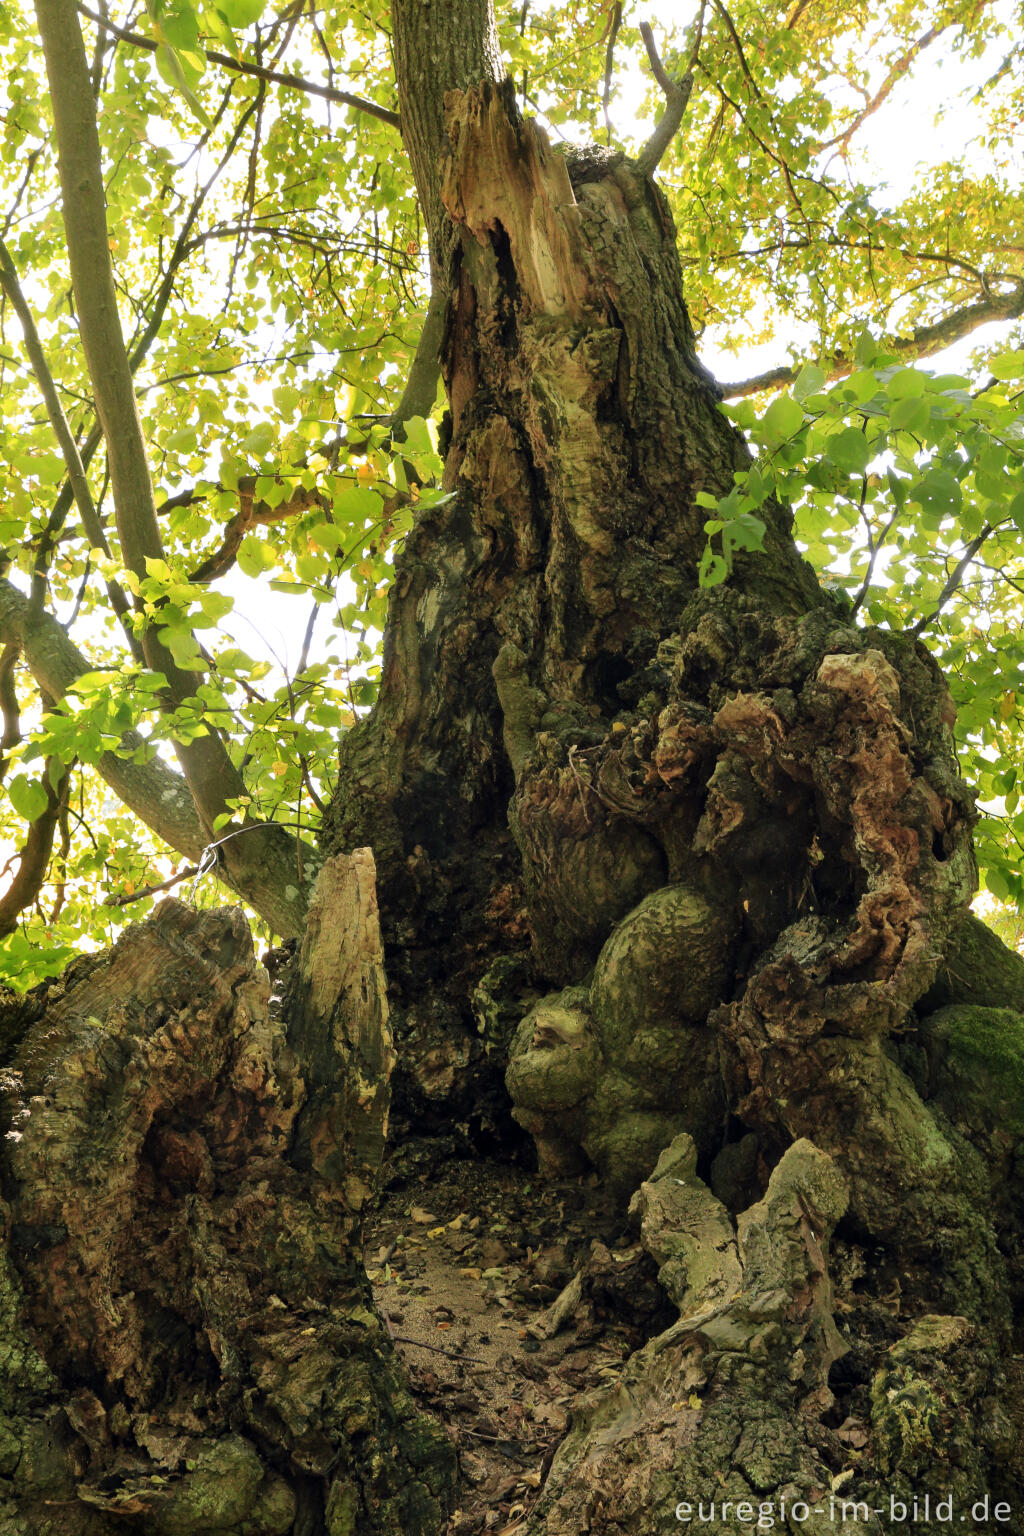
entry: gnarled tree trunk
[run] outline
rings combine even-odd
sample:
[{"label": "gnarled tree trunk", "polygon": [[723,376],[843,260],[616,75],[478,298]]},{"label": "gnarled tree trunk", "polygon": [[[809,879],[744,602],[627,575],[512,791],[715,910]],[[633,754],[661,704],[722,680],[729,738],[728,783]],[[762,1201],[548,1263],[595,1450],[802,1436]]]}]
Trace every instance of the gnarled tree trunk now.
[{"label": "gnarled tree trunk", "polygon": [[[530,1531],[663,1531],[677,1500],[809,1501],[812,1509],[835,1488],[870,1512],[919,1493],[953,1498],[952,1530],[976,1495],[1022,1504],[1021,1466],[1011,1450],[1024,1422],[1021,1379],[1008,1355],[1019,1288],[1019,1217],[1006,1190],[1021,1111],[1019,1015],[1019,966],[960,1006],[952,954],[971,948],[972,804],[953,757],[951,700],[938,668],[917,640],[854,626],[799,559],[785,508],[769,507],[764,553],[740,556],[725,588],[697,590],[704,517],[696,493],[724,494],[748,457],[697,360],[682,295],[671,217],[655,185],[621,154],[554,150],[494,79],[446,94],[447,148],[424,202],[441,197],[450,305],[442,361],[452,420],[445,481],[455,498],[417,524],[398,569],[379,707],[346,741],[326,842],[332,850],[371,840],[378,854],[388,966],[396,1003],[403,1112],[470,1123],[495,1090],[477,1032],[519,1013],[506,1072],[515,1118],[534,1137],[542,1169],[595,1168],[624,1206],[669,1144],[685,1147],[670,1200],[660,1176],[633,1210],[682,1320],[634,1358],[617,1388],[586,1406],[555,1463]],[[429,44],[431,5],[395,4],[396,35]],[[1008,1119],[997,1131],[984,1104],[997,1091]],[[843,1419],[867,1426],[853,1458]],[[830,1280],[829,1234],[836,1235],[838,1279]]]},{"label": "gnarled tree trunk", "polygon": [[10,1536],[106,1536],[133,1531],[169,1536],[208,1532],[255,1536],[433,1533],[441,1522],[451,1458],[444,1435],[415,1412],[396,1367],[361,1264],[360,1219],[375,1180],[386,1128],[391,1050],[371,856],[365,850],[324,864],[286,1000],[274,1001],[241,912],[202,913],[170,900],[104,957],[79,961],[58,985],[21,1010],[5,1044],[16,1047],[3,1080],[5,1130],[0,1379],[0,1533]]},{"label": "gnarled tree trunk", "polygon": [[9,1026],[3,1303],[9,1348],[0,1365],[0,1532],[431,1536],[444,1528],[447,1446],[412,1410],[359,1266],[358,1223],[382,1148],[391,1057],[368,847],[375,855],[402,1120],[509,1135],[513,1117],[533,1139],[542,1170],[596,1169],[653,1260],[680,1320],[634,1354],[616,1384],[580,1402],[528,1524],[530,1536],[666,1531],[682,1503],[705,1529],[734,1530],[738,1504],[812,1532],[887,1528],[889,1500],[951,1499],[931,1528],[958,1531],[975,1498],[1024,1507],[1024,1383],[1014,1351],[1020,1295],[1021,969],[965,916],[974,883],[970,803],[951,752],[951,703],[940,673],[918,641],[852,626],[797,554],[786,509],[769,507],[764,553],[741,555],[726,587],[702,593],[695,578],[705,534],[697,493],[724,494],[747,457],[695,355],[667,207],[651,180],[621,154],[553,150],[496,78],[489,8],[483,0],[394,0],[403,122],[448,306],[442,366],[451,409],[445,503],[419,519],[397,568],[379,705],[342,743],[341,775],[324,834],[328,858],[285,1000],[276,1010],[237,920],[169,904],[101,961],[84,961],[38,1018],[24,1009]]}]

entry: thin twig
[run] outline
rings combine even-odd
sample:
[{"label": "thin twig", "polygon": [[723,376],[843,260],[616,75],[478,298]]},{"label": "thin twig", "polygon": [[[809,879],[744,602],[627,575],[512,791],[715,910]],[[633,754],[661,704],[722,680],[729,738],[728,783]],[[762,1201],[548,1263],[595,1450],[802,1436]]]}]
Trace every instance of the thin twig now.
[{"label": "thin twig", "polygon": [[607,143],[610,144],[612,139],[612,128],[610,118],[610,99],[615,47],[622,20],[622,8],[620,0],[616,0],[612,8],[608,29],[602,101]]},{"label": "thin twig", "polygon": [[158,884],[147,886],[129,894],[112,895],[105,898],[103,905],[108,906],[123,906],[134,903],[168,889],[185,880],[198,874],[198,866],[188,866],[170,878]]},{"label": "thin twig", "polygon": [[407,1344],[444,1355],[448,1358],[455,1360],[478,1364],[487,1364],[482,1359],[457,1353],[439,1346],[436,1346],[408,1336],[391,1333],[391,1337],[393,1341]]},{"label": "thin twig", "polygon": [[965,573],[978,550],[995,530],[993,526],[986,524],[982,530],[967,546],[962,556],[950,575],[940,595],[936,608],[930,613],[923,616],[909,631],[910,636],[916,637],[939,616],[946,604],[959,588]]}]

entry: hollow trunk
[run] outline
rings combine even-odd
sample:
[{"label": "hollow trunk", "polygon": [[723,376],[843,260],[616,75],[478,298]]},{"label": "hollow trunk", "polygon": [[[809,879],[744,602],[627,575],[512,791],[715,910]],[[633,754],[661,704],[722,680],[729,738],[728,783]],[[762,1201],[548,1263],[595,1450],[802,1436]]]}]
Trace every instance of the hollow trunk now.
[{"label": "hollow trunk", "polygon": [[[920,642],[851,625],[797,554],[786,509],[769,507],[764,552],[739,556],[727,586],[699,591],[703,491],[722,495],[747,457],[695,355],[667,207],[654,184],[621,154],[553,150],[493,76],[488,6],[394,1],[399,88],[447,105],[441,162],[422,113],[402,111],[446,294],[447,502],[419,518],[397,566],[379,705],[345,740],[310,924],[283,997],[273,997],[238,918],[168,904],[105,957],[82,960],[49,995],[7,1010],[0,1417],[0,1535],[110,1536],[117,1531],[238,1536],[440,1536],[452,1463],[445,1437],[414,1411],[361,1269],[360,1220],[382,1151],[392,1051],[383,981],[386,966],[400,1127],[443,1131],[480,1151],[532,1143],[543,1173],[596,1172],[680,1317],[634,1352],[614,1384],[581,1399],[523,1530],[531,1536],[665,1532],[675,1520],[725,1532],[752,1518],[821,1533],[898,1526],[916,1498],[933,1530],[959,1530],[977,1500],[1024,1506],[1024,1381],[1019,1358],[1022,967],[965,916],[974,881],[971,798],[956,773],[949,691]],[[433,46],[456,16],[480,25],[446,53]]]},{"label": "hollow trunk", "polygon": [[361,1262],[360,1218],[375,1181],[386,1128],[391,1051],[371,856],[364,850],[324,865],[286,999],[274,998],[240,911],[202,913],[170,900],[105,956],[82,958],[58,984],[5,1011],[3,1255],[0,1261],[0,1533],[10,1536],[108,1536],[131,1531],[176,1536],[209,1531],[237,1536],[388,1536],[437,1532],[451,1458],[444,1435],[416,1413],[396,1367]]},{"label": "hollow trunk", "polygon": [[[980,1497],[1021,1508],[1024,1384],[1012,1349],[1021,1275],[1013,1150],[1023,1106],[1018,1014],[1021,968],[1012,956],[986,987],[966,906],[975,888],[971,798],[955,767],[952,702],[939,670],[918,640],[854,626],[799,559],[785,508],[769,507],[764,552],[740,556],[726,586],[701,592],[695,577],[705,535],[696,493],[724,494],[747,457],[694,353],[667,206],[652,182],[621,154],[554,150],[495,80],[446,94],[448,145],[439,174],[451,295],[442,362],[450,409],[445,505],[420,518],[398,566],[379,706],[344,742],[327,847],[375,846],[397,1037],[402,1124],[455,1127],[478,1144],[506,1132],[499,1074],[544,1172],[595,1170],[637,1228],[681,1320],[634,1355],[616,1386],[580,1404],[527,1528],[532,1533],[664,1531],[677,1503],[716,1504],[710,1529],[732,1529],[737,1505],[809,1504],[807,1530],[886,1525],[890,1502],[950,1498],[949,1531]],[[395,6],[396,29],[421,24],[423,7]]]}]

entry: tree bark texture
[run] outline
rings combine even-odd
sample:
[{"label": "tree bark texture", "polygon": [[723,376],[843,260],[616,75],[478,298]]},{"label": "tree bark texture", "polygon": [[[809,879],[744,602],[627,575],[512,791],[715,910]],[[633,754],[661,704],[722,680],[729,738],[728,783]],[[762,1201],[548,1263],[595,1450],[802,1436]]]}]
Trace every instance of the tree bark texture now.
[{"label": "tree bark texture", "polygon": [[[447,146],[437,186],[454,231],[443,370],[451,410],[445,484],[455,495],[416,526],[397,569],[381,699],[373,715],[347,737],[325,845],[332,851],[371,841],[378,856],[386,952],[396,1014],[403,1113],[472,1128],[487,1114],[496,1062],[505,1062],[514,1115],[551,1172],[590,1168],[634,1216],[681,1321],[635,1357],[619,1385],[578,1412],[528,1531],[662,1532],[677,1498],[816,1498],[838,1483],[873,1506],[892,1492],[995,1490],[1020,1508],[1024,1487],[1012,1446],[1024,1420],[1021,1380],[1008,1354],[1020,1301],[1020,1222],[1013,1190],[1022,1033],[1011,977],[956,1004],[953,955],[977,945],[964,915],[975,886],[971,797],[956,771],[949,690],[924,647],[911,638],[854,626],[798,557],[786,508],[769,507],[764,553],[741,555],[726,587],[697,590],[704,517],[696,493],[724,494],[749,458],[695,356],[667,209],[654,184],[621,154],[553,150],[498,83],[446,94]],[[843,1415],[869,1425],[852,1477]],[[845,1312],[834,1322],[829,1240],[835,1233]],[[649,1178],[671,1143],[683,1172]],[[994,1130],[983,1102],[996,1088],[1007,1122]]]},{"label": "tree bark texture", "polygon": [[[704,520],[697,493],[724,494],[748,458],[695,354],[667,207],[650,179],[621,154],[553,150],[493,76],[486,7],[394,0],[404,130],[449,298],[441,363],[450,405],[445,502],[419,519],[396,569],[379,705],[344,740],[318,888],[284,999],[272,1000],[239,918],[168,903],[106,956],[83,959],[51,994],[0,1012],[7,1073],[0,1391],[0,1535],[107,1536],[126,1529],[168,1536],[441,1536],[450,1464],[444,1439],[413,1412],[359,1262],[359,1223],[382,1151],[394,1029],[401,1122],[458,1130],[470,1141],[527,1132],[543,1171],[594,1170],[651,1259],[678,1320],[634,1353],[615,1382],[579,1402],[522,1536],[663,1536],[679,1500],[825,1507],[797,1527],[821,1535],[886,1528],[871,1510],[917,1494],[956,1500],[954,1520],[980,1496],[1024,1506],[1020,1155],[1024,1126],[1023,965],[991,945],[965,913],[974,885],[971,797],[956,773],[949,691],[918,641],[852,625],[798,557],[786,508],[769,506],[764,552],[740,556],[725,588],[697,589]],[[455,16],[468,28],[458,48],[445,42]],[[736,1518],[720,1513],[702,1527],[732,1532]],[[443,139],[426,108],[444,98]],[[406,111],[420,79],[425,113]],[[835,1519],[831,1495],[858,1507]]]},{"label": "tree bark texture", "polygon": [[3,1349],[0,1355],[0,1531],[5,1536],[105,1536],[132,1531],[174,1536],[213,1531],[238,1536],[389,1536],[438,1530],[449,1469],[445,1437],[414,1413],[372,1301],[361,1260],[360,1216],[374,1184],[386,1131],[391,1048],[370,853],[363,850],[324,864],[286,1001],[273,1001],[240,911],[202,913],[170,900],[105,956],[85,958],[5,1032],[2,1279]]}]

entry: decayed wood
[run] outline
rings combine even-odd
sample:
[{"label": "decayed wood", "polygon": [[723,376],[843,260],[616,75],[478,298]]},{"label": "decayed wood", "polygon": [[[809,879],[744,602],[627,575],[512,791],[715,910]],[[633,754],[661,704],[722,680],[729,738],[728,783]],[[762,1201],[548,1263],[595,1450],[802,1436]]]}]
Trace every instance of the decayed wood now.
[{"label": "decayed wood", "polygon": [[320,1528],[327,1508],[336,1511],[336,1530],[432,1532],[447,1461],[446,1446],[413,1415],[361,1267],[360,1216],[381,1158],[392,1060],[371,855],[364,849],[325,865],[300,963],[300,978],[285,1010],[274,1008],[241,911],[202,912],[170,900],[122,940],[30,1028],[5,1079],[7,1238],[0,1299],[8,1308],[10,1352],[0,1358],[0,1416],[19,1448],[19,1477],[0,1486],[0,1533],[43,1531],[69,1536],[121,1530],[130,1516],[159,1536],[215,1531],[260,1536]]},{"label": "decayed wood", "polygon": [[[465,1048],[446,1103],[461,1121],[491,1063],[459,1029],[531,938],[526,981],[508,981],[503,1009],[523,1003],[509,1080],[521,1120],[552,1167],[594,1161],[603,1184],[623,1197],[675,1131],[688,1132],[730,1196],[710,1239],[690,1208],[665,1222],[662,1284],[683,1294],[688,1333],[627,1367],[621,1391],[574,1412],[574,1435],[527,1530],[537,1536],[580,1530],[660,1531],[686,1486],[779,1498],[794,1486],[809,1496],[847,1469],[825,1378],[837,1362],[823,1240],[840,1207],[862,1271],[845,1399],[872,1425],[855,1484],[874,1500],[884,1481],[915,1489],[987,1484],[1006,1455],[989,1434],[966,1428],[943,1464],[945,1438],[981,1403],[1024,1423],[1024,1409],[1001,1375],[1020,1226],[1006,1208],[997,1221],[973,1124],[949,1123],[968,1023],[947,1018],[906,1045],[921,1058],[914,1081],[895,1060],[973,888],[969,801],[949,743],[950,700],[937,670],[911,638],[857,629],[798,558],[787,509],[766,504],[764,551],[740,554],[723,589],[697,591],[707,492],[721,497],[749,462],[695,357],[667,205],[635,162],[598,149],[555,154],[494,82],[447,95],[448,155],[438,184],[455,234],[443,369],[452,415],[443,504],[416,523],[397,566],[379,706],[346,740],[325,842],[338,849],[372,838],[381,855],[384,928],[412,1112],[435,1104],[424,1061]],[[626,942],[673,892],[716,909],[708,955],[679,928],[679,944]],[[888,1350],[894,1273],[907,1309],[944,1314]],[[941,1045],[961,1049],[932,1100],[927,1067]],[[722,1282],[704,1334],[701,1275]],[[746,1145],[743,1178],[721,1173]],[[1007,1029],[990,1067],[1014,1056]],[[692,972],[714,995],[687,996]],[[926,1403],[927,1425],[899,1405]]]},{"label": "decayed wood", "polygon": [[342,1195],[345,1207],[354,1215],[361,1211],[375,1186],[387,1132],[390,1075],[394,1063],[378,915],[373,858],[369,848],[326,861],[316,884],[299,959],[297,980],[288,1010],[291,1023],[291,1043],[304,1061],[308,1098],[300,1120],[298,1145],[315,1173]]}]

